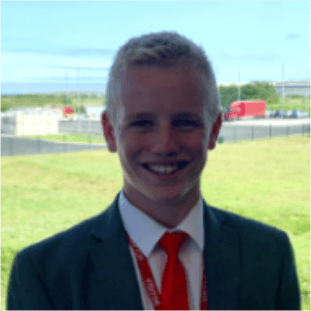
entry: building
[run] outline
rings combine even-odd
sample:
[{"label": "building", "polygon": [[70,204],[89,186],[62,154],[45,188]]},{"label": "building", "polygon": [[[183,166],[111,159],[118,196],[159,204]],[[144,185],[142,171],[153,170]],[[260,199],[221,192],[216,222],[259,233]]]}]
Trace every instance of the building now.
[{"label": "building", "polygon": [[299,95],[306,97],[310,97],[310,82],[298,81],[290,81],[292,82],[285,81],[284,84],[284,95],[283,92],[283,83],[282,81],[280,82],[273,82],[273,85],[277,91],[280,96]]},{"label": "building", "polygon": [[85,116],[87,119],[91,119],[100,120],[102,112],[106,109],[105,106],[90,106],[86,105],[85,108]]}]

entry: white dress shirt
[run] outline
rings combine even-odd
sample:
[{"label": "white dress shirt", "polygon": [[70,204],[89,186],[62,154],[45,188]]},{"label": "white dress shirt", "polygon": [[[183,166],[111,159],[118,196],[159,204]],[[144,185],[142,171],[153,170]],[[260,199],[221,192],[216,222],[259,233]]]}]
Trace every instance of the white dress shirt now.
[{"label": "white dress shirt", "polygon": [[[186,217],[179,225],[172,229],[167,228],[152,218],[130,203],[125,196],[122,189],[119,198],[119,206],[122,219],[126,230],[130,237],[147,259],[160,294],[161,292],[161,283],[166,263],[167,256],[165,251],[160,248],[157,244],[163,235],[167,232],[174,232],[180,230],[187,233],[190,238],[182,245],[178,256],[184,267],[186,275],[188,288],[189,308],[193,310],[199,310],[201,301],[203,269],[204,262],[203,258],[204,238],[203,201],[201,198]],[[155,310],[144,284],[139,267],[137,263],[135,255],[131,247],[129,245],[133,260],[142,299],[143,308],[146,310]]]}]

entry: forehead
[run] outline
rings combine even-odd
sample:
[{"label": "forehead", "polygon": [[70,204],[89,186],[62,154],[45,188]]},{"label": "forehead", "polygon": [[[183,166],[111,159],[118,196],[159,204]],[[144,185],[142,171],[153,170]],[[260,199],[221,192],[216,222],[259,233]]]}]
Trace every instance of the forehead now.
[{"label": "forehead", "polygon": [[187,66],[177,66],[173,67],[165,68],[153,67],[141,67],[127,68],[123,69],[120,73],[120,79],[121,85],[123,92],[129,92],[133,87],[139,89],[151,87],[152,88],[162,88],[166,86],[168,88],[173,88],[177,86],[184,87],[188,89],[197,89],[202,87],[202,74],[198,71],[191,67]]},{"label": "forehead", "polygon": [[181,66],[169,68],[142,67],[136,68],[127,68],[122,71],[120,75],[121,95],[121,101],[125,109],[139,109],[139,110],[151,108],[165,109],[166,110],[170,107],[176,110],[177,108],[189,110],[193,109],[202,108],[202,104],[204,99],[204,91],[202,74],[191,67]]}]

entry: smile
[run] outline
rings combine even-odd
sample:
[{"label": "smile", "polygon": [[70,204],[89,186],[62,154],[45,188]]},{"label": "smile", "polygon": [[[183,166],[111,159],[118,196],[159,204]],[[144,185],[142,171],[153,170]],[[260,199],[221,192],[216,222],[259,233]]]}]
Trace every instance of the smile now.
[{"label": "smile", "polygon": [[167,164],[143,164],[142,166],[149,171],[150,171],[157,174],[165,175],[172,174],[184,168],[188,165],[188,162],[186,161],[181,161],[179,162]]}]

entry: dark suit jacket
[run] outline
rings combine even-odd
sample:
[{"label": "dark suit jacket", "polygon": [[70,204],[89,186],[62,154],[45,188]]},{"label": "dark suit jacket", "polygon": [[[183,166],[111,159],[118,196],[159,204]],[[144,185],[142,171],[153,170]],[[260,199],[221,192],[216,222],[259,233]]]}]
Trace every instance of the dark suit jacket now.
[{"label": "dark suit jacket", "polygon": [[[138,309],[143,309],[138,283],[116,199],[106,211],[68,230],[27,248],[18,253],[14,261],[9,282],[7,302],[8,309]],[[300,309],[299,291],[292,250],[287,235],[278,229],[205,205],[205,258],[208,293],[208,302],[211,309],[251,309],[255,310],[272,309]]]}]

